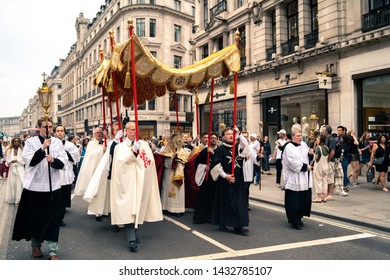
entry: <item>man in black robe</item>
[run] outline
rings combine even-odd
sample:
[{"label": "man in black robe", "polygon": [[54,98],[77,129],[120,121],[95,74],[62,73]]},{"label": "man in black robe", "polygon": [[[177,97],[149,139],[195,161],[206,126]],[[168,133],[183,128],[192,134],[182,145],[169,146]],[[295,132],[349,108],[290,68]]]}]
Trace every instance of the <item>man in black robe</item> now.
[{"label": "man in black robe", "polygon": [[[216,149],[211,166],[211,173],[212,177],[216,182],[215,195],[213,208],[212,223],[218,225],[220,230],[231,232],[227,226],[233,227],[233,233],[240,234],[246,234],[248,229],[243,228],[249,224],[249,216],[247,204],[247,189],[245,188],[243,172],[243,159],[249,154],[249,148],[247,140],[239,133],[239,129],[235,126],[235,135],[232,129],[227,128],[222,132],[223,144]],[[233,139],[234,135],[239,137],[240,143],[235,146],[234,169],[232,173],[232,157]]]},{"label": "man in black robe", "polygon": [[[201,145],[206,147],[201,151],[196,159],[197,172],[197,176],[201,176],[202,183],[200,184],[200,188],[196,203],[193,219],[194,223],[200,224],[206,222],[211,222],[213,202],[214,198],[215,183],[212,179],[209,170],[209,166],[212,161],[215,149],[219,146],[217,145],[218,137],[215,133],[210,133],[210,147],[207,147],[209,139],[208,140],[209,136],[206,132],[202,137],[202,141]],[[208,153],[210,156],[208,166],[207,164],[207,157]],[[197,183],[200,183],[200,181],[197,178]]]}]

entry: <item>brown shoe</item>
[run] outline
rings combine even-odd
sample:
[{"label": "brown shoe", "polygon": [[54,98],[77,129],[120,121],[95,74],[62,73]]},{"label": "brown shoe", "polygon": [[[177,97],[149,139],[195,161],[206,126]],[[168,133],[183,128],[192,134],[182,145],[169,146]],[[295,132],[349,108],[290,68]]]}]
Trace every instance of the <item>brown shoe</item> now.
[{"label": "brown shoe", "polygon": [[53,256],[49,256],[49,260],[59,260],[58,256],[56,255],[51,255]]},{"label": "brown shoe", "polygon": [[33,247],[32,250],[32,256],[36,258],[40,258],[44,256],[43,255],[41,251],[40,247]]}]

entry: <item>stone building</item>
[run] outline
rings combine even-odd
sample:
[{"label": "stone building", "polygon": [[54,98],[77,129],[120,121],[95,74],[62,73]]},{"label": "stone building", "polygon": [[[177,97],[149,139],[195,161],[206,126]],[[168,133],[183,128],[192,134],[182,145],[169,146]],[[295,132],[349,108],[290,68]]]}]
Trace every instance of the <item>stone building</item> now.
[{"label": "stone building", "polygon": [[[313,129],[325,124],[330,124],[335,130],[338,124],[357,131],[359,136],[368,129],[374,138],[380,133],[390,133],[390,90],[390,10],[390,0],[358,0],[354,1],[340,0],[270,0],[256,1],[236,0],[232,1],[220,0],[195,0],[195,22],[193,30],[192,45],[195,50],[197,60],[207,56],[214,50],[219,50],[234,43],[234,32],[238,30],[240,34],[241,70],[239,74],[237,124],[252,133],[256,132],[269,135],[272,143],[277,131],[282,128],[290,130],[294,120],[308,120],[313,113],[318,118],[317,125],[313,122]],[[216,80],[213,116],[213,131],[219,131],[226,125],[232,125],[233,96],[229,94],[230,79]],[[205,87],[200,92],[200,114],[202,131],[208,131],[209,107],[204,101],[209,88]]]},{"label": "stone building", "polygon": [[[99,54],[102,48],[106,59],[110,54],[110,41],[108,37],[110,29],[113,33],[115,40],[118,44],[125,42],[129,37],[128,20],[131,16],[134,22],[135,32],[152,54],[166,64],[178,68],[186,66],[192,63],[190,39],[192,26],[194,22],[195,1],[191,0],[172,1],[168,0],[146,0],[142,1],[120,0],[106,0],[92,20],[86,19],[82,12],[77,18],[75,24],[77,35],[77,42],[72,45],[68,54],[61,64],[59,72],[62,80],[62,91],[61,95],[62,109],[62,122],[69,134],[90,135],[94,126],[103,126],[102,97],[101,89],[93,85],[94,76],[100,60]],[[169,94],[163,97],[154,99],[138,107],[140,138],[150,138],[155,135],[169,134],[176,129],[176,121],[175,108],[170,101]],[[193,100],[191,92],[178,92],[179,100],[179,115],[180,127],[182,131],[192,131],[192,120]],[[106,101],[106,122],[110,124],[109,109]],[[126,109],[120,103],[119,110],[124,118]],[[111,107],[115,121],[116,115],[116,107],[114,102]],[[128,110],[130,119],[134,120],[132,110]]]}]

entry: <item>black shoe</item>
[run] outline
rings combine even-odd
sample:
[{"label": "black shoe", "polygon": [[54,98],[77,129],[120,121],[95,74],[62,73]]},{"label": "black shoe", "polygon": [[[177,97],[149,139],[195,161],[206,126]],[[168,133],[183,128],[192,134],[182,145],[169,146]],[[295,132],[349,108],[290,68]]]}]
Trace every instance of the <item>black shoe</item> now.
[{"label": "black shoe", "polygon": [[181,217],[183,216],[183,213],[175,213],[175,216],[180,218]]},{"label": "black shoe", "polygon": [[297,223],[293,223],[292,225],[291,223],[292,228],[299,230],[302,230],[302,226],[301,225]]},{"label": "black shoe", "polygon": [[299,220],[298,224],[303,228],[304,226],[304,222],[303,224],[302,220]]},{"label": "black shoe", "polygon": [[232,232],[225,226],[219,226],[219,230],[225,232]]},{"label": "black shoe", "polygon": [[119,232],[121,229],[119,226],[115,225],[113,227],[113,232]]},{"label": "black shoe", "polygon": [[137,248],[137,246],[136,241],[129,241],[129,248],[130,252],[136,252]]},{"label": "black shoe", "polygon": [[136,238],[136,244],[140,244],[141,243],[139,238],[137,236]]},{"label": "black shoe", "polygon": [[61,220],[61,224],[60,225],[64,227],[65,225],[66,227],[66,222],[65,224],[64,220]]},{"label": "black shoe", "polygon": [[249,208],[246,210],[251,211],[251,208],[247,207]]},{"label": "black shoe", "polygon": [[236,234],[245,235],[249,232],[249,230],[242,227],[235,227],[233,232]]},{"label": "black shoe", "polygon": [[102,220],[102,216],[96,216],[96,221],[97,221],[101,222]]}]

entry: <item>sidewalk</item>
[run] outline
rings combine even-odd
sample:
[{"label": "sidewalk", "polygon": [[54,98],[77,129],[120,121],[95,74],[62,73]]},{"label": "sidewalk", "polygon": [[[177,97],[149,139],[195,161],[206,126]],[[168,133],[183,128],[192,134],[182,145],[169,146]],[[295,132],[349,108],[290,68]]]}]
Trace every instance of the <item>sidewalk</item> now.
[{"label": "sidewalk", "polygon": [[[377,189],[373,183],[367,183],[365,176],[359,176],[360,188],[350,186],[348,196],[340,196],[336,191],[333,197],[336,201],[329,201],[325,203],[312,203],[312,214],[331,218],[363,226],[371,227],[380,230],[390,232],[390,192],[385,193],[381,189]],[[276,169],[271,168],[272,175],[261,175],[261,185],[263,189],[259,190],[258,186],[251,185],[250,190],[250,197],[255,200],[262,202],[284,207],[284,191],[279,189],[275,182]],[[365,174],[364,169],[361,174]],[[315,194],[313,190],[313,199]]]}]

